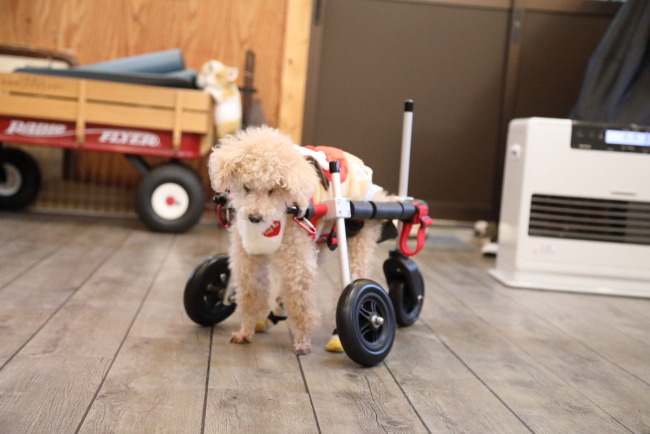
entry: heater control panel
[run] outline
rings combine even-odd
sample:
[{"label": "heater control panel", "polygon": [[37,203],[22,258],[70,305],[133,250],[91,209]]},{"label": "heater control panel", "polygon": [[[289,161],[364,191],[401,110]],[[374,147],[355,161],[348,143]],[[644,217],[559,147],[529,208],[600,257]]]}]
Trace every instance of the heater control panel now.
[{"label": "heater control panel", "polygon": [[650,126],[628,125],[627,126],[592,123],[578,121],[574,121],[572,126],[571,143],[571,147],[577,149],[622,152],[643,153],[650,154]]}]

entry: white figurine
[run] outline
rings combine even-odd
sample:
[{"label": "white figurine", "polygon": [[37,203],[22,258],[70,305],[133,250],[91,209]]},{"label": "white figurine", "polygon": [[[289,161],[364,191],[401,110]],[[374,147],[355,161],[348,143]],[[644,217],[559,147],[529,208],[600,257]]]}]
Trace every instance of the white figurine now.
[{"label": "white figurine", "polygon": [[234,67],[227,67],[220,62],[215,60],[210,60],[203,65],[200,73],[197,78],[197,85],[212,96],[216,102],[215,113],[215,117],[216,133],[218,138],[234,133],[241,128],[242,118],[242,108],[240,94],[236,81],[238,74],[238,68]]}]

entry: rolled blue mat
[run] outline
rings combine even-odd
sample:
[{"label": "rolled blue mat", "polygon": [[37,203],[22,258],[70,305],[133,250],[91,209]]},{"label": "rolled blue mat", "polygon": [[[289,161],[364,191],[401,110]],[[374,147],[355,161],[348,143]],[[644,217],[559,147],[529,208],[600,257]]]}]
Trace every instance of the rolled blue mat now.
[{"label": "rolled blue mat", "polygon": [[181,80],[185,80],[194,82],[196,80],[197,74],[195,70],[193,69],[183,69],[185,70],[181,70],[167,73],[164,74],[165,77],[181,79]]},{"label": "rolled blue mat", "polygon": [[77,70],[126,73],[167,73],[186,69],[180,48],[162,51],[156,52],[116,59],[108,61],[85,65],[73,68]]},{"label": "rolled blue mat", "polygon": [[195,89],[196,72],[192,69],[163,74],[122,72],[113,72],[80,70],[80,68],[62,69],[36,68],[21,68],[14,71],[17,72],[64,77],[82,78],[115,82],[137,84],[157,86]]}]

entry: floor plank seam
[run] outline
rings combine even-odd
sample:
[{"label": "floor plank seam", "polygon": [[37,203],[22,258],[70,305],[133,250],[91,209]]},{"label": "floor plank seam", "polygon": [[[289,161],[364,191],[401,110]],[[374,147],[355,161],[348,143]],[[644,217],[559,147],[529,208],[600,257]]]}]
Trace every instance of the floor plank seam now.
[{"label": "floor plank seam", "polygon": [[[484,318],[473,309],[441,285],[437,285],[444,291],[448,293],[450,297],[454,298],[469,310],[478,318],[509,342],[515,346],[533,360],[543,367],[566,385],[574,390],[599,409],[609,416],[613,420],[631,433],[635,433],[632,430],[582,392],[532,355],[517,343],[506,335],[500,330]],[[493,290],[488,285],[472,276],[472,277],[481,287]],[[443,345],[449,349],[455,355],[456,355],[428,324],[423,321],[426,326],[432,330],[441,341]],[[534,315],[539,317],[538,315],[517,302],[513,301],[518,305]],[[498,395],[494,395],[502,402],[503,402]],[[478,376],[476,377],[484,384],[485,384]],[[499,297],[504,297],[500,293]],[[463,364],[467,365],[459,358]],[[492,390],[486,385],[491,392]],[[474,372],[468,367],[472,373]],[[521,419],[517,416],[520,421]]]},{"label": "floor plank seam", "polygon": [[428,434],[432,434],[430,430],[415,407],[412,403],[408,396],[390,369],[385,361],[382,362],[386,368],[407,401],[415,413],[425,429]]},{"label": "floor plank seam", "polygon": [[63,302],[31,336],[10,356],[0,368],[1,372],[13,359],[50,321],[68,302],[97,272],[107,261],[115,255],[121,246],[125,243],[128,238],[128,234],[126,234],[123,240],[115,247],[113,251],[102,260],[77,287]]},{"label": "floor plank seam", "polygon": [[209,386],[210,374],[211,357],[213,340],[214,329],[214,325],[211,326],[210,337],[208,360],[206,378],[204,398],[203,409],[202,413],[201,434],[204,434],[205,430],[205,423],[207,411],[207,402]]},{"label": "floor plank seam", "polygon": [[[370,403],[370,408],[371,408],[375,416],[375,423],[381,428],[382,428],[385,433],[388,434],[387,430],[386,429],[378,420],[378,415],[377,411],[374,406]],[[365,374],[363,375],[365,380],[368,386],[368,389],[370,393],[372,402],[376,405],[377,405],[376,401],[372,392],[372,388],[370,384],[369,380]]]},{"label": "floor plank seam", "polygon": [[[592,297],[598,299],[610,299],[614,297],[619,299],[628,300],[633,300],[646,301],[649,299],[645,297],[621,296],[614,296],[610,294],[586,293],[564,292],[567,294],[572,294],[581,296]],[[470,257],[470,261],[473,266],[487,275],[488,269],[496,267],[495,265],[489,266],[482,261],[474,256]],[[650,319],[650,314],[647,309],[645,310],[635,310],[634,312],[642,317],[646,320]],[[586,314],[600,321],[601,317],[590,312],[586,312]],[[538,293],[548,293],[549,291],[545,290],[532,289],[529,291],[534,291]],[[494,280],[492,281],[503,289],[509,289],[495,280]],[[479,280],[484,285],[491,288],[487,283]],[[626,334],[623,330],[618,330],[622,333]],[[469,273],[474,277],[474,274]],[[635,339],[637,338],[630,336]],[[558,291],[550,291],[554,292]]]},{"label": "floor plank seam", "polygon": [[606,412],[613,420],[624,428],[632,434],[637,434],[629,428],[615,417]]},{"label": "floor plank seam", "polygon": [[[299,355],[296,355],[296,357],[305,389],[310,401],[310,403],[313,413],[317,428],[319,434],[322,433],[315,408],[305,375]],[[290,328],[288,330],[291,341],[293,344],[293,335]]]},{"label": "floor plank seam", "polygon": [[[71,242],[74,237],[73,236],[59,245],[51,252],[43,257],[39,259],[16,276],[1,286],[0,287],[0,292],[2,291],[16,281],[26,274],[38,265],[53,256],[62,249],[69,243]],[[90,229],[86,230],[90,232]]]},{"label": "floor plank seam", "polygon": [[[510,289],[493,280],[486,272],[495,262],[481,257],[474,244],[471,253],[425,248],[418,264],[432,303],[425,303],[418,325],[397,332],[391,354],[374,368],[359,367],[344,354],[335,355],[322,350],[336,324],[336,310],[342,286],[336,252],[322,251],[332,259],[320,264],[316,300],[323,319],[313,336],[316,345],[311,356],[296,356],[292,349],[293,331],[285,321],[248,348],[227,344],[226,335],[236,328],[240,313],[223,325],[193,329],[184,312],[181,297],[186,276],[199,260],[228,244],[227,231],[200,228],[186,235],[149,234],[133,225],[104,224],[94,219],[71,221],[45,216],[5,219],[0,212],[0,278],[0,330],[0,378],[0,433],[37,432],[99,433],[117,431],[126,433],[161,432],[208,434],[225,432],[370,433],[494,432],[499,433],[650,433],[650,300]],[[368,277],[387,288],[381,266],[389,246],[380,246]],[[275,297],[282,284],[282,276],[271,276],[270,293]],[[307,394],[314,420],[310,420],[303,392]]]},{"label": "floor plank seam", "polygon": [[319,422],[315,408],[309,388],[307,382],[302,365],[300,358],[300,356],[296,355],[296,356],[299,366],[301,374],[305,387],[307,393],[309,397],[310,402],[315,420],[317,428],[319,434],[321,434],[321,430]]},{"label": "floor plank seam", "polygon": [[[536,317],[541,321],[545,323],[558,333],[579,344],[586,348],[597,356],[601,358],[622,371],[650,387],[649,383],[643,379],[632,373],[585,343],[556,325],[543,316],[532,310],[525,305],[520,303],[517,299],[512,299],[499,293],[499,296],[513,302],[523,310]],[[479,279],[470,272],[469,275],[475,283],[484,288],[490,290],[495,290],[484,282]],[[520,349],[525,352],[525,350],[513,342]],[[529,356],[534,357],[526,352]],[[471,309],[468,305],[467,309]],[[508,337],[502,334],[506,338]],[[478,317],[479,315],[475,312]]]},{"label": "floor plank seam", "polygon": [[[619,324],[608,324],[608,326],[612,327],[618,332],[635,341],[640,345],[647,346],[645,347],[650,347],[650,344],[646,341],[644,341],[635,336],[632,335],[623,329],[619,328]],[[595,319],[599,321],[599,316],[591,313],[592,312],[586,312],[586,315],[590,316]]]},{"label": "floor plank seam", "polygon": [[530,433],[536,434],[534,430],[500,397],[477,373],[455,352],[449,346],[427,322],[420,318],[419,320],[437,337],[442,344],[457,360],[461,362],[470,373],[480,382],[486,387],[488,391],[500,401],[512,415],[516,417],[519,422],[523,424]]},{"label": "floor plank seam", "polygon": [[[573,385],[560,376],[551,369],[542,363],[536,358],[515,342],[510,340],[508,337],[501,333],[501,331],[495,328],[496,331],[515,345],[515,346],[542,366],[543,366],[550,372],[566,385],[571,388],[577,392],[596,407],[602,411],[618,424],[624,428],[631,433],[635,434],[631,429],[621,422],[615,417],[584,393]],[[605,360],[610,361],[598,353],[594,352],[599,356]],[[621,368],[622,371],[627,372],[627,371]],[[633,377],[638,378],[634,374]],[[614,364],[615,367],[619,365]],[[588,348],[590,347],[584,345]]]},{"label": "floor plank seam", "polygon": [[[536,313],[526,306],[522,304],[516,299],[512,299],[506,295],[505,297],[508,301],[512,301],[529,312],[531,312],[540,319],[550,325],[558,331],[574,340],[584,344],[583,345],[604,358],[609,361],[606,357],[601,354],[596,350],[590,347],[567,332],[550,322],[543,316]],[[492,291],[496,290],[493,286],[480,279],[472,271],[466,275],[468,275],[480,286],[488,290]],[[645,346],[647,346],[649,342],[642,341],[620,329],[614,325],[613,327],[618,332],[636,341]],[[601,317],[590,312],[585,312],[586,315],[592,318],[596,321],[602,323]],[[581,295],[597,297],[612,297],[611,295],[593,294],[579,294]],[[495,281],[502,291],[503,290],[508,291],[509,289],[500,284]],[[479,266],[481,265],[473,261],[473,265]],[[609,362],[617,366],[619,366],[614,362]],[[649,384],[644,380],[640,380],[647,384]],[[603,323],[604,325],[609,326],[609,324]],[[548,306],[550,305],[543,301]]]},{"label": "floor plank seam", "polygon": [[[496,292],[501,297],[513,302],[521,308],[537,317],[550,326],[555,330],[587,348],[595,354],[623,371],[640,380],[645,384],[649,384],[646,381],[642,380],[610,360],[589,346],[553,324],[545,318],[514,299],[509,298],[493,288],[490,285],[476,277],[473,273],[469,273],[470,278],[481,287]],[[514,345],[554,375],[569,387],[577,392],[599,409],[609,416],[611,419],[631,433],[635,433],[633,431],[606,410],[599,405],[581,391],[557,374],[551,369],[542,363],[515,342],[511,340],[498,329],[494,326],[493,328],[506,339],[510,340]],[[480,317],[473,309],[466,305],[465,306]],[[507,288],[503,287],[502,290]]]},{"label": "floor plank seam", "polygon": [[598,356],[605,360],[622,371],[643,383],[644,384],[650,387],[650,383],[634,374],[602,354],[585,343],[578,340],[574,337],[560,329],[556,327],[556,329],[569,337],[573,340],[578,342]]},{"label": "floor plank seam", "polygon": [[120,352],[142,308],[150,293],[172,250],[177,237],[174,235],[170,244],[163,258],[150,283],[144,296],[141,301],[135,314],[125,333],[125,334],[112,359],[102,379],[81,420],[76,429],[74,434],[78,434],[82,427],[98,395],[102,388],[104,383],[110,372],[112,367]]}]

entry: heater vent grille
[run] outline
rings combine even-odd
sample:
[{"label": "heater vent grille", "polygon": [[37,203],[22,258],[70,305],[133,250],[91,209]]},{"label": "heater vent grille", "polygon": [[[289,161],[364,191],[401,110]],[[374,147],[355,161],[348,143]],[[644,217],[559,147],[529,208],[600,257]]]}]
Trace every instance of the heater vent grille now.
[{"label": "heater vent grille", "polygon": [[543,195],[532,195],[528,234],[534,236],[632,244],[650,245],[650,202],[640,202]]}]

